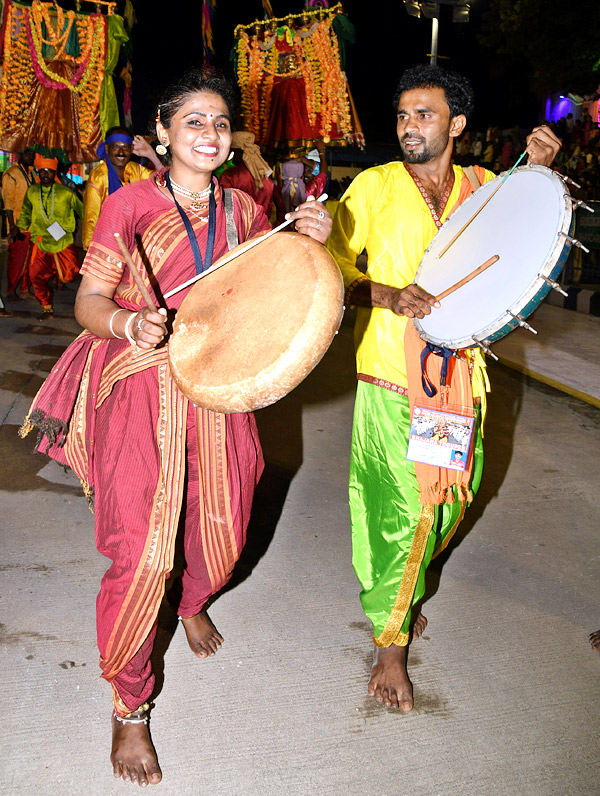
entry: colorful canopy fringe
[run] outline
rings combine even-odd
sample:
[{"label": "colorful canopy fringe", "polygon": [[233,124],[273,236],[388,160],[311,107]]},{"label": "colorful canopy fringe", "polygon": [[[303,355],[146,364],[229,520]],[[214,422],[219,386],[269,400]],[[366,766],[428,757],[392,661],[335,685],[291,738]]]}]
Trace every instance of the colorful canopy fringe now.
[{"label": "colorful canopy fringe", "polygon": [[238,81],[242,97],[241,106],[244,128],[253,133],[258,144],[267,149],[293,151],[309,144],[317,137],[322,137],[326,143],[341,145],[348,143],[364,143],[359,121],[353,114],[353,105],[346,76],[341,67],[339,45],[333,25],[336,16],[344,12],[339,3],[331,9],[308,10],[279,19],[271,19],[237,27],[235,31]]},{"label": "colorful canopy fringe", "polygon": [[100,13],[84,14],[64,10],[53,3],[34,0],[30,7],[6,0],[0,36],[3,60],[2,78],[0,84],[0,148],[9,151],[19,151],[27,147],[74,162],[97,160],[95,152],[107,128],[120,123],[112,77],[122,43],[128,39],[121,18],[116,15],[106,17]]}]

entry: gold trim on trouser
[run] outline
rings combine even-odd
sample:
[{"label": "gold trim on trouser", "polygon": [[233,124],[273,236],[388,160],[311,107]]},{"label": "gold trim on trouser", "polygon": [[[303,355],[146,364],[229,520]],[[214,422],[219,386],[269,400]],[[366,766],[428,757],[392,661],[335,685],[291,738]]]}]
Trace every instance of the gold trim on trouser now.
[{"label": "gold trim on trouser", "polygon": [[432,560],[444,550],[453,537],[458,526],[461,522],[464,516],[465,511],[469,501],[464,500],[460,502],[460,510],[458,518],[446,536],[442,541],[439,547],[435,549],[432,556]]},{"label": "gold trim on trouser", "polygon": [[410,634],[401,632],[406,616],[411,606],[420,569],[426,550],[428,539],[432,529],[435,516],[434,504],[428,504],[422,507],[409,554],[402,577],[397,597],[389,618],[383,631],[378,637],[373,637],[375,645],[379,647],[387,647],[393,644],[404,646],[408,644]]}]

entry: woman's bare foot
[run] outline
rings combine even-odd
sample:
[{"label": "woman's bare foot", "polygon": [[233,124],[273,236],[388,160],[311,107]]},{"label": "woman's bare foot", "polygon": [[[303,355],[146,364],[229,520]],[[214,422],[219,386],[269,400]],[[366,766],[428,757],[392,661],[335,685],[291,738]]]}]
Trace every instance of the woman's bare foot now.
[{"label": "woman's bare foot", "polygon": [[216,629],[205,611],[202,611],[194,616],[186,618],[182,618],[182,623],[184,627],[189,645],[193,653],[200,658],[204,658],[213,655],[217,652],[224,640]]},{"label": "woman's bare foot", "polygon": [[136,783],[142,787],[152,784],[157,784],[162,780],[162,775],[153,746],[150,739],[147,724],[142,723],[138,724],[120,722],[113,714],[113,730],[111,760],[113,767],[114,776],[128,782]]},{"label": "woman's bare foot", "polygon": [[416,619],[412,628],[412,640],[419,638],[423,633],[426,627],[428,622],[426,618],[422,613],[419,613]]},{"label": "woman's bare foot", "polygon": [[380,703],[388,707],[399,708],[404,712],[410,712],[413,707],[413,691],[411,682],[408,676],[406,667],[408,646],[399,646],[393,645],[385,648],[374,647],[374,658],[367,692]]},{"label": "woman's bare foot", "polygon": [[589,640],[593,650],[600,652],[600,630],[590,633]]}]

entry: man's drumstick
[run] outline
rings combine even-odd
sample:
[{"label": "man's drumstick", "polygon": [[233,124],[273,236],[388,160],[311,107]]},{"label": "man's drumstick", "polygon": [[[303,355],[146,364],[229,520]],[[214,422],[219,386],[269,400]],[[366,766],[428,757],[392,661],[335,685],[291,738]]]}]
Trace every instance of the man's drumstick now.
[{"label": "man's drumstick", "polygon": [[493,255],[481,265],[456,283],[439,294],[435,297],[437,301],[440,301],[470,281],[500,259],[499,255]]},{"label": "man's drumstick", "polygon": [[[245,253],[295,221],[295,219],[290,218],[264,235],[252,240],[244,249],[226,257],[209,268],[164,294],[164,299],[166,299],[211,273],[241,255]],[[324,193],[315,200],[322,203],[328,198],[328,194]]]},{"label": "man's drumstick", "polygon": [[497,187],[487,199],[475,213],[454,236],[450,241],[443,249],[438,256],[438,259],[442,257],[450,248],[474,220],[489,202],[502,186],[527,153],[527,151],[525,150]]},{"label": "man's drumstick", "polygon": [[113,233],[125,261],[137,286],[140,291],[148,309],[154,312],[157,312],[157,308],[154,300],[143,281],[142,277],[138,271],[134,263],[130,253],[127,249],[123,240],[119,233]]}]

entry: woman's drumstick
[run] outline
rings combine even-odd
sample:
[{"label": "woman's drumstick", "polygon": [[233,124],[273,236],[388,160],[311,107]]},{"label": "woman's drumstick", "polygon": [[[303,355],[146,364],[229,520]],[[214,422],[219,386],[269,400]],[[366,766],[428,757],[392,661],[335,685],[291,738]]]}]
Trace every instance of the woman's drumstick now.
[{"label": "woman's drumstick", "polygon": [[[290,218],[264,235],[253,240],[243,250],[235,252],[234,254],[219,261],[206,270],[200,273],[168,292],[164,294],[164,299],[168,298],[231,261],[237,257],[245,253],[255,246],[261,243],[290,224],[296,219]],[[328,194],[324,193],[315,200],[322,203],[328,198]]]},{"label": "woman's drumstick", "polygon": [[435,297],[437,301],[440,301],[470,281],[500,259],[499,255],[493,255],[481,265],[456,283],[439,294]]},{"label": "woman's drumstick", "polygon": [[113,233],[125,261],[137,286],[141,293],[146,305],[149,310],[156,312],[157,308],[154,300],[143,281],[142,277],[138,271],[134,263],[130,253],[127,249],[123,240],[119,233]]},{"label": "woman's drumstick", "polygon": [[450,241],[443,249],[438,256],[438,259],[444,256],[444,255],[474,220],[489,202],[502,186],[527,153],[525,150],[497,187],[488,198],[466,223],[454,236]]}]

